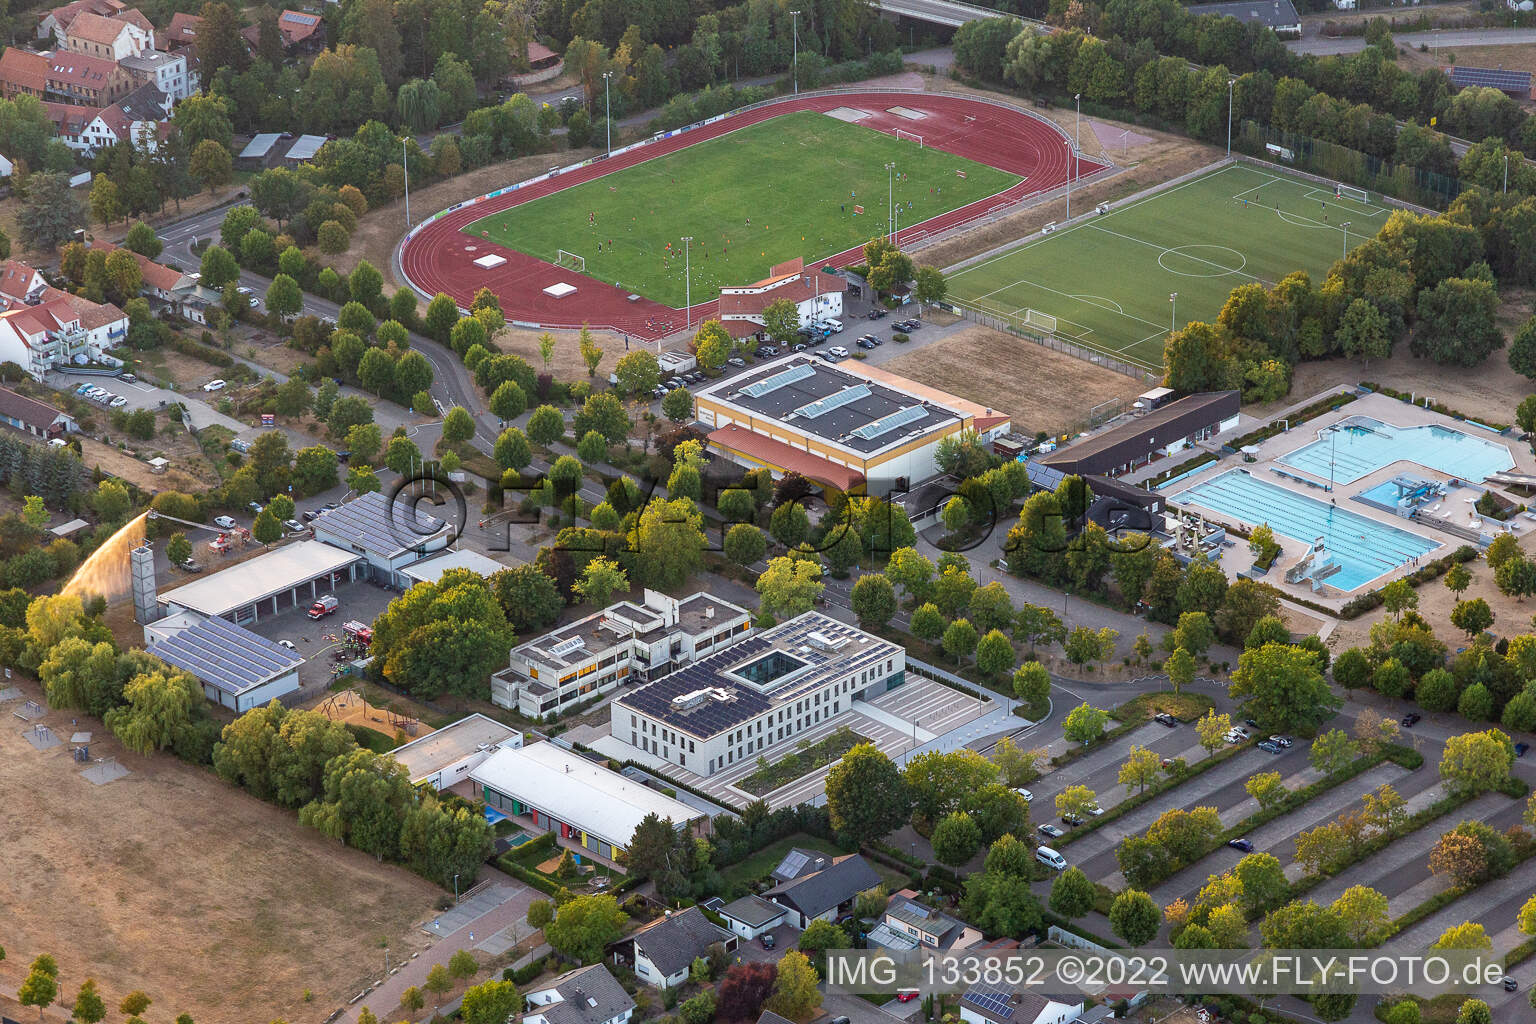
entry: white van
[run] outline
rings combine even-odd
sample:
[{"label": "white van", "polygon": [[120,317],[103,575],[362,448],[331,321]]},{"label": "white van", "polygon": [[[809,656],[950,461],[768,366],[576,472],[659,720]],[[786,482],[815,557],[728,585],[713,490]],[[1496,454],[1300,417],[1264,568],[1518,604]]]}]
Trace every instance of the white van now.
[{"label": "white van", "polygon": [[1036,852],[1036,860],[1046,866],[1056,870],[1064,870],[1068,864],[1059,852],[1045,846],[1038,846]]},{"label": "white van", "polygon": [[842,323],[838,320],[829,318],[820,322],[833,333],[841,333],[844,329]]}]

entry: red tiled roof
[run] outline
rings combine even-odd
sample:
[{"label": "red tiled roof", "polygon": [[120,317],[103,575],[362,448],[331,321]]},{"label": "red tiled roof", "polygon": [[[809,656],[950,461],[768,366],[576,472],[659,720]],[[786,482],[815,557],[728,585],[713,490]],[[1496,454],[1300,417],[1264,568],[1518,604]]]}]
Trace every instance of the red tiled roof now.
[{"label": "red tiled roof", "polygon": [[864,482],[863,473],[733,424],[715,430],[708,435],[708,440],[713,444],[730,450],[757,462],[782,471],[795,471],[809,479],[845,491]]},{"label": "red tiled roof", "polygon": [[285,9],[278,18],[278,26],[283,36],[286,45],[294,45],[307,39],[317,31],[322,23],[320,16],[310,13]]},{"label": "red tiled roof", "polygon": [[87,11],[83,11],[76,16],[69,26],[68,35],[104,45],[113,45],[126,27],[124,22]]},{"label": "red tiled roof", "polygon": [[[166,292],[174,289],[184,276],[181,272],[156,262],[132,250],[124,250],[133,255],[140,268],[145,283]],[[93,240],[90,247],[104,250],[109,253],[120,247],[112,243],[100,240]]]},{"label": "red tiled roof", "polygon": [[89,12],[101,15],[110,16],[121,10],[124,5],[118,0],[74,0],[74,2],[55,8],[42,17],[46,18],[50,13],[61,30],[66,30],[77,15],[83,12]]},{"label": "red tiled roof", "polygon": [[154,31],[152,24],[137,8],[128,8],[115,15],[115,20],[123,21],[138,27],[147,34]]},{"label": "red tiled roof", "polygon": [[130,133],[131,121],[119,104],[115,103],[98,111],[98,115],[119,141],[128,140]]},{"label": "red tiled roof", "polygon": [[49,101],[44,101],[43,105],[53,123],[61,134],[77,137],[99,112],[99,108],[61,103]]},{"label": "red tiled roof", "polygon": [[43,55],[14,47],[7,47],[0,55],[0,81],[13,88],[41,95],[45,92],[50,62]]},{"label": "red tiled roof", "polygon": [[769,277],[752,284],[722,289],[719,301],[719,311],[723,320],[726,315],[759,316],[766,306],[782,298],[797,303],[821,294],[846,291],[848,282],[838,275],[826,273],[819,268],[808,273],[803,269],[803,261],[798,258],[772,267]]},{"label": "red tiled roof", "polygon": [[25,298],[30,287],[34,285],[40,278],[37,271],[25,263],[15,260],[7,260],[0,264],[0,296],[17,300],[21,300]]},{"label": "red tiled roof", "polygon": [[44,56],[47,62],[49,81],[75,85],[87,88],[100,89],[109,85],[118,65],[113,61],[67,51],[60,50]]},{"label": "red tiled roof", "polygon": [[178,11],[172,18],[160,41],[165,45],[173,43],[188,45],[193,44],[203,20],[200,16]]},{"label": "red tiled roof", "polygon": [[69,306],[78,318],[83,328],[88,330],[104,327],[127,318],[125,312],[113,304],[100,304],[72,293],[49,287],[41,293],[43,303],[61,302]]},{"label": "red tiled roof", "polygon": [[549,59],[556,56],[556,52],[544,45],[536,41],[530,41],[527,46],[527,58],[531,63]]}]

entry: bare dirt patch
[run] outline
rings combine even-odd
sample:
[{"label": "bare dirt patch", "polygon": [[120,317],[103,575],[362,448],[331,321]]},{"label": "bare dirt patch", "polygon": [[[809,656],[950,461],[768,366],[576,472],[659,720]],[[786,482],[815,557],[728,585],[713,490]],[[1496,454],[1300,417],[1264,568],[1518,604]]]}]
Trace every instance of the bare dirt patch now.
[{"label": "bare dirt patch", "polygon": [[312,363],[313,359],[302,352],[287,345],[283,339],[264,331],[253,331],[235,343],[231,351],[285,376],[290,376],[302,366]]},{"label": "bare dirt patch", "polygon": [[889,362],[883,368],[1011,415],[1016,432],[1032,434],[1041,430],[1057,435],[1079,426],[1089,409],[1103,401],[1133,397],[1145,387],[1127,376],[986,327],[972,326]]},{"label": "bare dirt patch", "polygon": [[1422,52],[1417,49],[1420,43],[1429,44],[1434,43],[1431,33],[1412,33],[1397,38],[1400,47],[1408,48],[1407,54],[1399,57],[1399,64],[1414,71],[1432,67],[1442,67],[1452,63],[1465,66],[1513,70],[1536,70],[1536,44],[1487,45],[1483,46],[1447,46],[1435,44],[1435,49]]},{"label": "bare dirt patch", "polygon": [[144,443],[144,451],[161,451],[172,464],[165,473],[155,474],[145,462],[114,446],[80,435],[83,462],[152,492],[170,490],[199,491],[217,483],[220,478],[193,439],[183,434],[176,436],[158,435],[154,441]]},{"label": "bare dirt patch", "polygon": [[[300,826],[294,813],[265,804],[170,756],[140,757],[123,753],[98,721],[80,718],[79,728],[93,730],[92,756],[116,756],[133,774],[99,788],[78,775],[67,744],[40,753],[19,735],[20,722],[5,715],[12,724],[0,730],[0,792],[5,792],[6,870],[0,874],[0,931],[7,935],[8,960],[0,964],[0,988],[15,992],[33,955],[48,951],[60,961],[63,991],[71,998],[85,976],[95,976],[111,1006],[131,989],[143,989],[169,1017],[185,1010],[202,1024],[235,1024],[249,1019],[254,1006],[267,1018],[318,1024],[380,970],[379,938],[388,937],[393,959],[425,947],[427,941],[411,925],[429,913],[441,890],[401,868],[378,862]],[[44,721],[66,738],[72,728],[70,716],[51,712]],[[41,700],[37,683],[20,682],[28,697]]]}]

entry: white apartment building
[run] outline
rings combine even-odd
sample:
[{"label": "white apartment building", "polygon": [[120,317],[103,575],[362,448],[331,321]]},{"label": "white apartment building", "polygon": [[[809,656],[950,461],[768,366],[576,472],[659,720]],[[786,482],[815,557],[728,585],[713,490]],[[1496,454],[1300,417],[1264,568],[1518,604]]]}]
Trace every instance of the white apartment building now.
[{"label": "white apartment building", "polygon": [[813,610],[728,647],[614,700],[610,706],[611,736],[647,754],[701,775],[710,775],[745,760],[753,761],[779,744],[791,748],[803,733],[850,710],[855,697],[873,697],[905,681],[905,648]]},{"label": "white apartment building", "polygon": [[625,600],[518,646],[510,652],[508,668],[492,677],[492,702],[502,707],[513,708],[530,717],[553,716],[586,699],[610,691],[632,676],[648,682],[748,634],[751,628],[749,611],[701,592],[679,600],[647,589],[640,604]]}]

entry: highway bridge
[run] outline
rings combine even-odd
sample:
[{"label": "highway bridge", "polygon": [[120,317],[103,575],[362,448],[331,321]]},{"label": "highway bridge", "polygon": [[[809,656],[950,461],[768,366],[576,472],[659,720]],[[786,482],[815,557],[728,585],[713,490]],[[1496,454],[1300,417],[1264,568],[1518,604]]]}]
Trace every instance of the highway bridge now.
[{"label": "highway bridge", "polygon": [[[889,14],[900,15],[933,24],[957,27],[969,21],[985,18],[1018,17],[993,9],[953,0],[875,0],[879,9]],[[1032,19],[1018,18],[1023,21],[1031,22],[1044,28],[1044,23]]]}]

